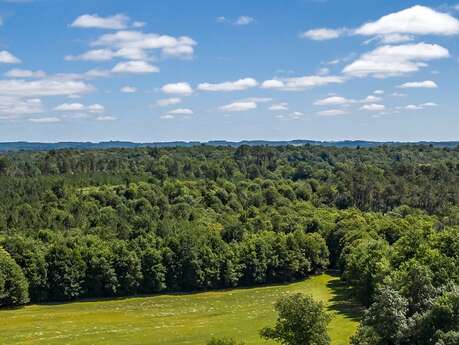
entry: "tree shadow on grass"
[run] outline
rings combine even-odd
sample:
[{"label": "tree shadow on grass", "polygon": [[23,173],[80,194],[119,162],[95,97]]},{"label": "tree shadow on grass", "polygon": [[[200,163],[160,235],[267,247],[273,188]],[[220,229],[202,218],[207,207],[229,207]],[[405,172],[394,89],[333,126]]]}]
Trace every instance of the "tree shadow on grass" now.
[{"label": "tree shadow on grass", "polygon": [[[327,309],[342,315],[354,321],[360,321],[362,317],[364,312],[364,308],[353,298],[350,288],[343,282],[339,279],[334,279],[328,282],[327,287],[332,290],[333,296],[330,300]],[[330,274],[335,277],[339,276],[335,274]]]}]

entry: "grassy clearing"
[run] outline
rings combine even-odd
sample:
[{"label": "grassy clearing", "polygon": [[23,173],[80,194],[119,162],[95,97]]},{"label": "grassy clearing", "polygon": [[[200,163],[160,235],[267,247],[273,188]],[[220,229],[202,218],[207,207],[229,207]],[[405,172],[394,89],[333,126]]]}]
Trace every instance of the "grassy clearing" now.
[{"label": "grassy clearing", "polygon": [[298,292],[308,293],[317,299],[326,302],[329,310],[334,316],[329,328],[333,345],[347,345],[350,337],[355,331],[358,323],[359,309],[347,300],[346,290],[340,283],[337,277],[324,274],[301,282],[286,285],[180,295],[160,295],[151,297],[131,298],[105,301],[89,301],[56,305],[34,305],[19,309],[0,311],[0,344],[7,345],[29,344],[34,345],[97,345],[204,345],[211,336],[235,337],[245,341],[247,345],[269,344],[258,337],[258,330],[274,322],[275,316],[272,303],[283,294]]}]

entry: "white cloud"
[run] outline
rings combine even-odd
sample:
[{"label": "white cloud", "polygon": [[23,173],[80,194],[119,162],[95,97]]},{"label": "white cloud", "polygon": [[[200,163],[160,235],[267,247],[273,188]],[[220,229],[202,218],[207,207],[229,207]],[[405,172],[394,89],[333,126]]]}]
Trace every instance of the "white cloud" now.
[{"label": "white cloud", "polygon": [[421,106],[426,107],[433,107],[438,106],[438,104],[433,102],[428,102],[421,104]]},{"label": "white cloud", "polygon": [[192,88],[188,83],[184,82],[180,82],[178,83],[172,83],[164,85],[161,89],[164,93],[169,94],[175,94],[188,95],[194,92]]},{"label": "white cloud", "polygon": [[64,103],[54,108],[55,111],[75,111],[82,110],[85,108],[83,104],[79,103]]},{"label": "white cloud", "polygon": [[385,93],[384,90],[376,90],[372,93],[379,95],[383,95]]},{"label": "white cloud", "polygon": [[257,107],[257,103],[255,102],[236,102],[223,106],[222,105],[219,109],[222,111],[231,112],[241,112],[256,109]]},{"label": "white cloud", "polygon": [[263,103],[267,103],[272,101],[273,100],[272,98],[264,97],[250,97],[240,100],[242,102],[250,102]]},{"label": "white cloud", "polygon": [[340,109],[328,109],[330,110],[326,110],[318,112],[318,115],[325,116],[336,116],[348,114],[348,112],[344,110]]},{"label": "white cloud", "polygon": [[105,111],[105,109],[102,105],[98,104],[92,104],[94,105],[89,105],[87,108],[88,111],[92,113],[100,113]]},{"label": "white cloud", "polygon": [[420,110],[424,108],[422,106],[414,105],[407,105],[405,108],[405,109],[410,110]]},{"label": "white cloud", "polygon": [[197,86],[198,90],[203,91],[224,92],[245,90],[257,86],[258,84],[256,80],[252,78],[243,78],[245,79],[240,79],[236,81],[232,81],[214,84],[210,83],[202,83]]},{"label": "white cloud", "polygon": [[346,34],[352,35],[375,36],[365,43],[369,43],[375,39],[384,44],[394,44],[405,43],[414,40],[414,35],[452,35],[459,34],[459,21],[449,14],[436,11],[428,7],[418,5],[382,17],[376,21],[367,23],[354,30],[344,28],[340,29],[320,28],[307,31],[301,34],[301,37],[316,40],[326,40],[335,39]]},{"label": "white cloud", "polygon": [[254,18],[249,16],[241,16],[237,18],[237,19],[234,23],[234,25],[245,26],[243,25],[248,25],[254,22]]},{"label": "white cloud", "polygon": [[179,98],[165,98],[167,99],[163,99],[157,100],[156,105],[161,107],[165,107],[166,106],[178,104],[182,102],[183,101]]},{"label": "white cloud", "polygon": [[382,101],[382,98],[377,96],[371,95],[370,95],[365,98],[366,99],[360,100],[360,103],[373,103]]},{"label": "white cloud", "polygon": [[96,121],[105,121],[103,122],[110,121],[115,121],[116,119],[117,118],[109,115],[102,115],[97,117],[96,116]]},{"label": "white cloud", "polygon": [[133,27],[136,28],[141,28],[146,26],[146,23],[141,21],[134,21],[132,24]]},{"label": "white cloud", "polygon": [[62,120],[56,117],[43,117],[41,118],[30,118],[29,120],[30,122],[39,123],[54,123],[59,122]]},{"label": "white cloud", "polygon": [[96,50],[91,50],[84,53],[76,56],[70,55],[65,56],[65,60],[68,61],[79,61],[77,60],[86,61],[107,61],[112,59],[115,55],[113,51],[108,49],[94,49]]},{"label": "white cloud", "polygon": [[219,16],[216,20],[220,23],[229,23],[238,26],[243,26],[251,24],[255,22],[255,20],[253,17],[247,16],[241,16],[239,17],[233,21],[223,16]]},{"label": "white cloud", "polygon": [[275,104],[269,107],[268,109],[272,111],[281,111],[288,110],[288,103],[282,102],[284,103]]},{"label": "white cloud", "polygon": [[148,63],[144,61],[128,61],[126,62],[121,62],[117,64],[113,67],[112,72],[116,73],[131,74],[140,74],[155,73],[159,72],[159,68]]},{"label": "white cloud", "polygon": [[90,78],[103,78],[108,77],[111,75],[111,71],[107,70],[99,69],[91,69],[84,74],[85,77]]},{"label": "white cloud", "polygon": [[285,87],[285,85],[283,81],[279,80],[267,80],[262,83],[261,88],[268,89],[280,89],[284,87]]},{"label": "white cloud", "polygon": [[415,82],[408,82],[398,86],[397,87],[402,89],[415,88],[438,88],[438,86],[435,82],[430,80],[425,80],[427,81]]},{"label": "white cloud", "polygon": [[318,41],[328,40],[335,39],[341,36],[345,31],[342,29],[338,29],[318,28],[320,29],[315,29],[307,31],[301,34],[301,38],[306,38]]},{"label": "white cloud", "polygon": [[314,102],[314,105],[319,106],[326,106],[330,105],[339,106],[348,106],[352,104],[359,103],[373,103],[382,101],[382,98],[377,96],[372,95],[368,95],[365,99],[359,100],[350,99],[340,96],[332,96],[322,99],[318,100]]},{"label": "white cloud", "polygon": [[21,60],[14,56],[14,55],[7,51],[3,50],[4,51],[0,51],[0,63],[9,64],[16,64],[21,63]]},{"label": "white cloud", "polygon": [[321,67],[317,73],[319,75],[326,75],[330,74],[330,69],[326,67],[322,67],[322,69]]},{"label": "white cloud", "polygon": [[161,116],[160,117],[160,118],[166,120],[170,120],[175,119],[175,116],[170,114],[165,114]]},{"label": "white cloud", "polygon": [[123,87],[120,90],[121,92],[126,93],[135,93],[139,90],[135,87],[131,86],[128,85]]},{"label": "white cloud", "polygon": [[385,106],[382,104],[367,104],[365,105],[364,105],[360,108],[361,110],[372,111],[381,111],[385,110]]},{"label": "white cloud", "polygon": [[422,110],[428,107],[435,107],[439,105],[433,102],[427,102],[425,103],[416,105],[412,104],[405,106],[404,109],[409,110]]},{"label": "white cloud", "polygon": [[42,71],[34,71],[19,69],[11,69],[5,73],[5,76],[12,78],[42,78],[46,76],[46,73]]},{"label": "white cloud", "polygon": [[290,117],[294,119],[298,119],[304,115],[303,113],[298,111],[293,111],[295,112],[291,112],[291,113],[287,115]]},{"label": "white cloud", "polygon": [[332,96],[327,98],[319,100],[318,99],[315,103],[314,101],[314,105],[320,106],[333,105],[345,105],[355,103],[355,100],[349,99],[339,96]]},{"label": "white cloud", "polygon": [[412,44],[393,46],[389,45],[379,47],[372,51],[363,55],[357,60],[345,67],[342,72],[348,75],[361,77],[370,75],[376,77],[382,78],[392,76],[396,76],[418,71],[422,67],[426,66],[425,61],[449,57],[449,51],[445,48],[436,44],[417,43],[419,44]]},{"label": "white cloud", "polygon": [[102,35],[90,45],[97,47],[103,47],[112,51],[113,57],[118,57],[136,60],[141,59],[145,60],[149,50],[161,50],[162,54],[167,57],[191,57],[194,52],[195,41],[187,36],[176,37],[165,35],[161,35],[154,33],[145,33],[138,31],[128,31],[124,30],[115,33]]},{"label": "white cloud", "polygon": [[418,5],[401,11],[387,15],[374,22],[367,23],[355,30],[356,34],[360,35],[375,36],[380,35],[403,34],[426,35],[453,35],[459,33],[459,21],[455,18],[448,14],[439,12],[427,7]]},{"label": "white cloud", "polygon": [[410,35],[407,35],[395,33],[396,34],[387,34],[379,37],[380,42],[384,44],[395,44],[409,42],[414,40],[414,37]]},{"label": "white cloud", "polygon": [[22,115],[29,114],[36,114],[44,112],[42,101],[37,98],[28,99],[24,99],[16,97],[6,96],[0,96],[0,113],[1,117],[5,119],[12,119]]},{"label": "white cloud", "polygon": [[91,85],[84,83],[86,82],[76,80],[56,79],[46,78],[48,79],[32,80],[28,81],[24,80],[0,80],[0,95],[14,96],[26,98],[29,97],[56,96],[62,96],[81,95],[93,91],[94,89]]},{"label": "white cloud", "polygon": [[71,25],[71,27],[84,28],[90,28],[109,29],[118,30],[126,28],[130,18],[122,14],[119,14],[107,17],[101,17],[96,14],[84,14],[76,19]]},{"label": "white cloud", "polygon": [[262,88],[269,89],[276,89],[286,91],[301,91],[309,88],[321,86],[336,83],[344,83],[345,78],[340,76],[317,76],[313,75],[311,76],[298,77],[281,79],[281,80],[276,79],[264,81],[261,86]]},{"label": "white cloud", "polygon": [[86,106],[80,103],[64,103],[54,108],[55,111],[63,112],[72,111],[70,112],[79,111],[88,111],[91,113],[100,113],[105,111],[105,109],[102,105],[98,104],[94,104],[92,105]]},{"label": "white cloud", "polygon": [[186,108],[177,108],[179,109],[175,109],[167,112],[169,113],[167,114],[176,115],[192,115],[193,113],[194,112],[190,109]]}]

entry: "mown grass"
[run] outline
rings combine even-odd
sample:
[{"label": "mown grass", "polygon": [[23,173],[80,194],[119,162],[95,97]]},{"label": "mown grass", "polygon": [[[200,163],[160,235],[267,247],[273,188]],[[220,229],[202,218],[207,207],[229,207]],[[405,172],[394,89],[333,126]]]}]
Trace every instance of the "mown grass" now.
[{"label": "mown grass", "polygon": [[351,335],[355,332],[360,314],[359,308],[349,301],[346,289],[335,276],[325,274],[296,283],[285,285],[179,295],[169,295],[96,301],[86,301],[66,304],[46,305],[33,305],[22,308],[0,311],[0,344],[7,345],[27,344],[34,345],[105,345],[203,345],[213,336],[234,337],[244,341],[248,345],[269,344],[257,335],[262,327],[272,324],[275,319],[273,304],[281,295],[298,292],[306,293],[326,303],[329,311],[334,315],[329,329],[333,345],[347,345]]}]

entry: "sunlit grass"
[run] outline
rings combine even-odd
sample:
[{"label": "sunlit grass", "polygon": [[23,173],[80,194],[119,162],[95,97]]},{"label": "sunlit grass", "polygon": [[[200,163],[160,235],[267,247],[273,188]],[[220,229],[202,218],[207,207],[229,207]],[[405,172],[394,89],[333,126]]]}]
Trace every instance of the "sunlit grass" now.
[{"label": "sunlit grass", "polygon": [[0,311],[0,344],[9,345],[25,344],[42,345],[95,345],[186,345],[204,344],[213,336],[235,337],[249,344],[268,344],[258,336],[259,329],[273,323],[275,318],[273,304],[281,295],[296,292],[303,292],[327,303],[329,310],[334,316],[329,328],[333,345],[347,345],[349,338],[355,331],[358,323],[359,309],[347,301],[345,288],[339,284],[338,278],[328,275],[320,275],[302,282],[286,285],[180,295],[161,295],[150,297],[131,298],[114,300],[90,301],[53,305],[33,305],[18,309]]}]

